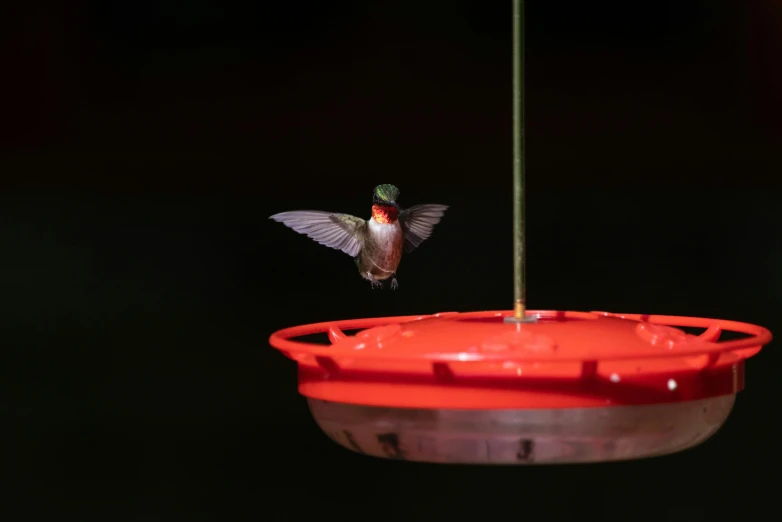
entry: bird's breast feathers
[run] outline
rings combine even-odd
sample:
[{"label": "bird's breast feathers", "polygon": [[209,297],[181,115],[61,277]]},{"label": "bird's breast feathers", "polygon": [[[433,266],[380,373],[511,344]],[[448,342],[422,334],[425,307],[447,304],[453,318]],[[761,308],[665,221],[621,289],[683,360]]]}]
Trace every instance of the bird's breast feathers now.
[{"label": "bird's breast feathers", "polygon": [[368,221],[369,229],[370,233],[375,241],[380,245],[396,244],[402,240],[402,229],[400,224],[397,220],[393,223],[379,223],[371,218]]}]

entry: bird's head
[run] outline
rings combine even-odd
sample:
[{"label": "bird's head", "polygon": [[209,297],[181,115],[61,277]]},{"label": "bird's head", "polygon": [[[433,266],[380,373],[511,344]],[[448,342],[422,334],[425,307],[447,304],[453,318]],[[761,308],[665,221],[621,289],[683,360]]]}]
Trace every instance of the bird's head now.
[{"label": "bird's head", "polygon": [[397,201],[400,193],[398,188],[396,186],[389,184],[383,184],[376,186],[373,192],[373,204],[375,205],[392,206],[398,208]]}]

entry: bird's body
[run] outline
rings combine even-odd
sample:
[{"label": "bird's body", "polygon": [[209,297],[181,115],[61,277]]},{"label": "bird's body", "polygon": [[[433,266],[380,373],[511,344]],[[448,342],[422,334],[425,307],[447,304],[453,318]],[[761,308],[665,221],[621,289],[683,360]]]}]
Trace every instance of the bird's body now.
[{"label": "bird's body", "polygon": [[275,214],[271,218],[313,239],[319,243],[342,251],[353,257],[361,276],[376,286],[391,277],[391,288],[396,288],[396,272],[404,252],[410,252],[431,235],[433,228],[440,220],[448,207],[444,205],[418,205],[404,210],[399,208],[396,201],[400,192],[392,185],[379,185],[374,192],[371,218],[366,220],[347,214],[318,211],[294,211]]},{"label": "bird's body", "polygon": [[373,214],[367,222],[367,229],[364,239],[362,251],[355,259],[361,276],[370,281],[383,281],[394,275],[401,260],[404,247],[404,233],[398,219],[389,223],[379,222]]}]

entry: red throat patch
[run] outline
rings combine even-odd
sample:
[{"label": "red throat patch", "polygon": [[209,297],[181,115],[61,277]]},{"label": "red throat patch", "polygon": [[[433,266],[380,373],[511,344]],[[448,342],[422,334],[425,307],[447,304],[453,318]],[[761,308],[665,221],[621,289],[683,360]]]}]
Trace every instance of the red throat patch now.
[{"label": "red throat patch", "polygon": [[398,217],[398,210],[396,207],[383,205],[372,205],[372,218],[377,222],[383,224],[388,224],[396,222]]}]

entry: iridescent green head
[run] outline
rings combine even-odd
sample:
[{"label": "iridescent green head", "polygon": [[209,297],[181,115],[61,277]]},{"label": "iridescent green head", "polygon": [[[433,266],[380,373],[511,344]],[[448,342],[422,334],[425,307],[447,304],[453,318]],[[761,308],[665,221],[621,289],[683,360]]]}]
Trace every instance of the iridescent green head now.
[{"label": "iridescent green head", "polygon": [[375,187],[373,194],[373,204],[390,205],[396,206],[398,198],[400,193],[398,188],[396,186],[389,184],[382,184]]}]

